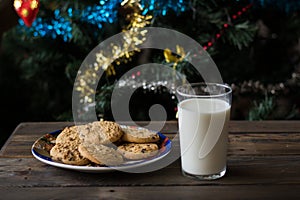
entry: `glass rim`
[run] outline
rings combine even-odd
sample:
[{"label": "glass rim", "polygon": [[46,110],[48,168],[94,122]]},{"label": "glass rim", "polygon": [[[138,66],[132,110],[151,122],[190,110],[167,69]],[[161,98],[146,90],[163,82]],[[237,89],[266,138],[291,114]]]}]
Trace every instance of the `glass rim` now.
[{"label": "glass rim", "polygon": [[[232,89],[229,85],[225,83],[220,83],[204,82],[201,82],[197,83],[187,83],[177,87],[176,92],[180,95],[186,97],[203,98],[209,98],[222,97],[228,95],[232,93]],[[201,85],[214,85],[219,87],[222,88],[228,89],[228,91],[220,94],[210,94],[210,93],[207,95],[187,94],[180,91],[178,91],[186,86],[188,86],[192,88],[196,86],[200,86]]]}]

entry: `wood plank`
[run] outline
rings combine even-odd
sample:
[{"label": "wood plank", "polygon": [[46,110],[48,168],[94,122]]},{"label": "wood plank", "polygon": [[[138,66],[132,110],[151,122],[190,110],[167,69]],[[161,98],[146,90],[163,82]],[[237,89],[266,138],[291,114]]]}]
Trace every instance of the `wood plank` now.
[{"label": "wood plank", "polygon": [[[277,121],[272,120],[273,121],[230,121],[229,126],[229,130],[233,133],[237,132],[239,133],[244,132],[248,133],[257,132],[272,132],[274,133],[279,132],[283,133],[288,132],[295,132],[300,133],[300,121],[288,121],[290,120],[282,121],[279,120]],[[44,132],[58,129],[68,125],[72,125],[72,122],[33,122],[29,123],[22,123],[22,128],[27,128],[25,127],[31,126],[30,128],[34,130],[39,130],[35,127],[40,127],[40,131],[44,131]],[[176,133],[178,130],[178,125],[177,121],[167,121],[164,126],[163,131],[170,133]],[[142,126],[146,126],[149,122],[141,121],[136,123]],[[132,122],[128,122],[124,121],[125,122],[119,122],[126,125],[134,125]],[[153,124],[161,122],[153,122]]]},{"label": "wood plank", "polygon": [[63,127],[69,126],[75,124],[72,122],[27,122],[23,123],[20,123],[13,133],[13,134],[17,134],[16,133],[20,135],[26,134],[41,134],[46,133],[60,129],[65,128]]},{"label": "wood plank", "polygon": [[[257,132],[267,133],[271,132],[276,133],[300,133],[300,121],[230,121],[229,128],[230,133],[259,133]],[[26,123],[21,123],[15,130],[13,134],[17,133],[20,134],[40,134],[45,133],[59,129],[60,129],[66,126],[73,125],[73,122],[28,122]],[[167,133],[177,133],[178,129],[178,125],[177,121],[168,121],[163,128],[162,132]],[[149,123],[141,121],[142,122],[136,122],[140,125],[143,126]],[[129,125],[134,125],[130,122],[121,122],[122,124]],[[159,122],[153,122],[156,123],[161,123]]]},{"label": "wood plank", "polygon": [[275,121],[271,120],[273,121],[230,121],[229,127],[229,131],[232,133],[260,133],[258,132],[265,133],[299,133],[300,131],[300,121],[287,121],[289,120],[283,121]]},{"label": "wood plank", "polygon": [[146,173],[128,173],[117,171],[96,174],[94,173],[85,173],[62,169],[44,164],[34,159],[26,158],[19,159],[11,158],[0,158],[0,186],[5,187],[9,187],[13,186],[20,187],[53,187],[66,186],[71,187],[82,186],[86,187],[97,186],[174,186],[210,185],[212,186],[227,185],[282,185],[286,184],[295,185],[300,185],[300,156],[280,157],[256,157],[246,156],[242,157],[228,157],[228,170],[224,178],[213,181],[198,181],[183,176],[181,173],[180,159],[164,168],[157,171]]},{"label": "wood plank", "polygon": [[226,200],[237,199],[262,199],[266,200],[283,199],[300,199],[300,185],[292,186],[285,185],[281,186],[250,186],[246,185],[238,186],[222,186],[212,187],[203,185],[205,186],[171,186],[163,187],[159,186],[153,187],[154,186],[139,187],[88,187],[90,188],[82,187],[47,187],[25,188],[17,188],[13,187],[5,188],[0,188],[1,197],[4,199],[16,199],[20,200],[35,199],[166,199],[164,200],[173,199],[204,199],[208,200],[213,199],[222,199]]},{"label": "wood plank", "polygon": [[[266,130],[267,134],[259,132],[271,126],[277,122],[272,121],[272,122],[265,121],[262,123],[267,125],[260,125],[255,133],[248,134],[249,130],[249,124],[261,124],[258,122],[242,122],[232,121],[229,138],[230,143],[228,151],[230,155],[236,154],[237,155],[259,155],[257,154],[266,155],[299,155],[300,149],[299,143],[300,141],[300,130],[293,130],[290,134],[283,131],[273,133]],[[18,126],[12,135],[0,151],[0,156],[11,157],[31,157],[30,149],[35,140],[36,140],[44,134],[64,127],[73,123],[69,122],[44,122],[42,123],[23,123]],[[171,138],[175,128],[177,126],[177,122],[172,121],[166,124],[162,132]],[[285,127],[292,123],[286,122],[282,122],[279,124],[286,124]],[[297,128],[297,125],[291,127]]]},{"label": "wood plank", "polygon": [[238,133],[232,134],[232,132],[229,136],[229,140],[228,155],[240,155],[238,156],[247,155],[253,155],[257,156],[274,155],[278,156],[280,155],[284,156],[289,155],[300,155],[300,133],[288,133],[279,134],[281,133],[253,134],[255,133],[247,134],[236,134]]},{"label": "wood plank", "polygon": [[[280,156],[289,155],[300,155],[300,133],[290,133],[292,134],[282,133],[283,134],[278,133],[272,134],[273,133],[263,134],[247,134],[241,133],[242,134],[233,133],[235,134],[230,133],[229,136],[229,140],[228,155],[238,155],[242,156],[247,155],[263,156],[268,155]],[[40,135],[22,135],[16,134],[8,141],[6,146],[2,150],[0,156],[3,157],[25,157],[29,158],[32,157],[30,150],[32,145],[36,139],[40,138]],[[178,143],[178,137],[176,137],[176,140],[172,140],[173,144]],[[168,137],[172,138],[173,134],[166,134]]]},{"label": "wood plank", "polygon": [[50,131],[56,130],[72,124],[74,123],[70,122],[27,122],[25,123],[20,123],[15,129],[4,145],[2,147],[0,151],[0,156],[5,155],[7,147],[13,144],[16,139],[16,137],[25,136],[22,138],[31,143],[44,134]]},{"label": "wood plank", "polygon": [[[242,121],[231,121],[229,127],[230,133],[300,133],[300,125],[299,121],[260,121],[256,122]],[[60,129],[73,124],[72,122],[29,122],[27,123],[21,123],[15,130],[10,138],[14,137],[16,135],[23,135],[28,136],[32,135],[33,137],[37,138],[45,133]],[[178,127],[177,121],[168,121],[165,125],[162,131],[164,133],[177,133]],[[141,125],[145,125],[149,122],[137,122]],[[132,123],[128,122],[122,122],[122,124],[132,125]],[[7,142],[4,146],[8,146]]]}]

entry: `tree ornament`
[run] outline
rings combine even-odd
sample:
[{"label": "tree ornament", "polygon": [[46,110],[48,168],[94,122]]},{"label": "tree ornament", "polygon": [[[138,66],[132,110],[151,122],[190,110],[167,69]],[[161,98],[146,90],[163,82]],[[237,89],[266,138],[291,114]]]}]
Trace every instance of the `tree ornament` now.
[{"label": "tree ornament", "polygon": [[39,0],[14,0],[14,7],[17,13],[21,18],[24,22],[27,27],[30,27],[34,21],[36,17],[39,10],[39,4],[40,6]]},{"label": "tree ornament", "polygon": [[185,51],[184,51],[183,47],[182,47],[178,45],[176,45],[176,51],[177,55],[174,55],[170,49],[168,48],[165,49],[164,52],[165,61],[168,63],[174,63],[173,65],[173,69],[176,69],[178,63],[183,61],[185,59],[186,55]]}]

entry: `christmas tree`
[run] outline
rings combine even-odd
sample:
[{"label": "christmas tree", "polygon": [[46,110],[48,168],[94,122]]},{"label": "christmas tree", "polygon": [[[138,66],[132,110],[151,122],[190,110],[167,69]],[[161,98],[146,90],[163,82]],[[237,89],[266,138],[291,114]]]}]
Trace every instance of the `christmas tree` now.
[{"label": "christmas tree", "polygon": [[[4,90],[5,101],[8,106],[3,106],[3,110],[8,113],[7,121],[29,121],[72,120],[71,101],[74,81],[81,63],[92,49],[106,39],[122,31],[132,30],[132,34],[141,34],[135,31],[137,27],[162,27],[176,30],[187,35],[197,41],[212,57],[216,63],[226,83],[231,84],[234,90],[234,100],[239,99],[233,114],[233,119],[247,119],[249,107],[254,100],[264,100],[266,94],[276,97],[293,94],[291,105],[298,107],[294,102],[299,102],[299,53],[297,47],[300,30],[298,11],[300,6],[297,1],[229,0],[195,0],[191,1],[175,0],[162,0],[158,1],[150,0],[123,0],[91,0],[87,1],[29,0],[5,0],[1,6],[0,18],[12,19],[4,23],[1,19],[0,35],[3,34],[1,48],[1,86]],[[111,93],[117,80],[126,72],[135,66],[141,56],[147,54],[148,60],[143,62],[154,62],[168,65],[185,74],[191,82],[198,81],[198,77],[186,61],[191,54],[178,46],[178,56],[166,51],[141,51],[129,52],[109,66],[104,69],[106,76],[100,80],[96,94],[96,108],[99,118],[112,119],[110,104]],[[136,74],[129,78],[124,87],[124,93],[127,87],[144,86],[137,88],[130,105],[134,108],[131,113],[134,120],[148,120],[148,109],[152,104],[161,103],[165,106],[168,114],[168,119],[176,119],[176,101],[162,83],[140,83],[136,77],[144,74]],[[31,13],[24,14],[24,2],[35,3]],[[284,113],[279,116],[272,114],[275,118],[297,116]],[[15,77],[12,82],[4,77]]]}]

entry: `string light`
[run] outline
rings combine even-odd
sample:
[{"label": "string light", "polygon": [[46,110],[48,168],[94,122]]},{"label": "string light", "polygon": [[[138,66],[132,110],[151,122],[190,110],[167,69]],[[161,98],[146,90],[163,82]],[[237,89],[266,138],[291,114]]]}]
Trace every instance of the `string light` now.
[{"label": "string light", "polygon": [[[203,50],[207,51],[209,47],[212,47],[215,42],[221,37],[225,30],[225,29],[229,28],[229,24],[228,23],[224,23],[222,26],[223,28],[214,36],[216,37],[214,37],[203,46]],[[240,10],[234,14],[233,14],[231,18],[234,20],[235,20],[251,8],[253,4],[248,4],[248,5],[244,7]]]},{"label": "string light", "polygon": [[168,10],[172,10],[176,12],[177,13],[183,12],[185,11],[187,7],[187,3],[184,2],[184,0],[159,0],[161,1],[153,0],[141,0],[141,4],[143,9],[143,13],[141,14],[145,15],[149,12],[151,12],[152,15],[157,16],[161,15],[165,16]]},{"label": "string light", "polygon": [[[49,37],[53,39],[60,37],[66,42],[72,41],[73,36],[73,31],[74,21],[78,21],[78,18],[82,22],[93,25],[97,26],[98,30],[102,28],[104,24],[109,23],[114,23],[118,18],[118,9],[123,1],[124,0],[99,0],[98,3],[92,6],[87,6],[85,9],[81,10],[70,7],[66,9],[66,13],[61,14],[61,10],[57,9],[53,11],[53,19],[37,17],[30,28],[26,27],[22,19],[19,20],[19,26],[18,28],[20,32],[26,35],[37,37]],[[185,11],[187,7],[187,3],[182,0],[162,0],[158,1],[150,0],[141,0],[140,2],[141,8],[143,11],[142,15],[150,14],[155,16],[160,15],[165,15],[170,9],[178,13]]]},{"label": "string light", "polygon": [[[118,9],[122,0],[99,0],[98,3],[92,6],[87,6],[85,9],[81,10],[70,7],[66,9],[66,13],[60,14],[54,14],[61,11],[57,9],[53,11],[53,19],[38,17],[33,23],[31,27],[27,28],[21,18],[19,21],[19,31],[25,35],[37,37],[50,37],[53,39],[60,37],[66,42],[70,41],[73,37],[73,31],[74,21],[78,21],[78,19],[83,22],[94,25],[101,29],[104,23],[114,23],[117,19],[117,15]],[[189,2],[182,0],[141,0],[140,4],[143,10],[142,15],[147,15],[150,11],[152,16],[165,15],[170,9],[178,13],[186,11],[189,7]],[[251,3],[232,16],[233,21],[245,12],[254,4],[263,7],[267,5],[275,5],[279,8],[289,12],[299,9],[300,5],[300,1],[292,1],[288,0],[284,1],[280,0],[258,0],[260,1],[249,0]],[[225,28],[228,28],[228,23]]]}]

